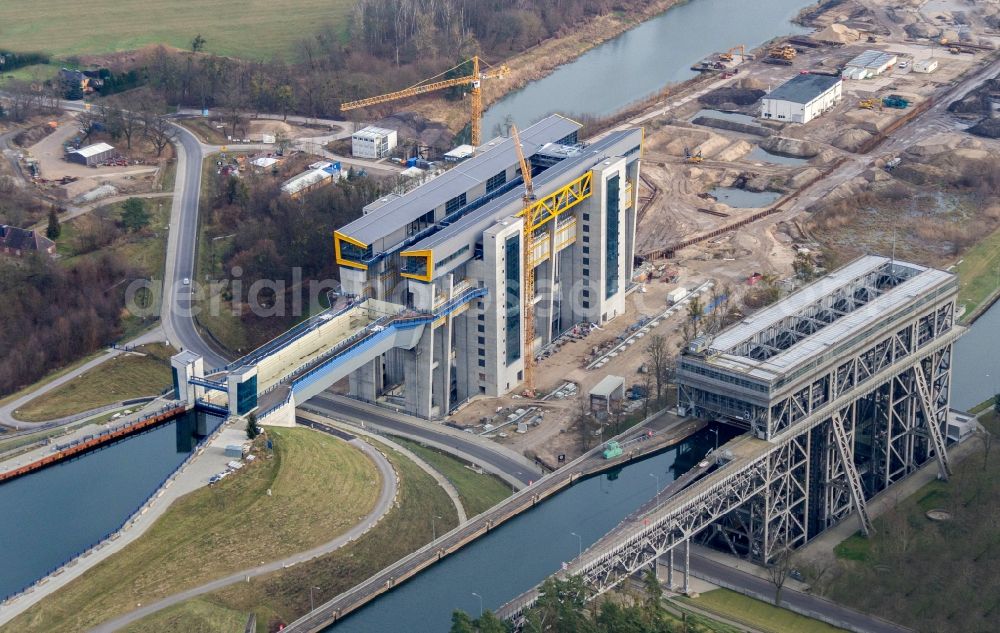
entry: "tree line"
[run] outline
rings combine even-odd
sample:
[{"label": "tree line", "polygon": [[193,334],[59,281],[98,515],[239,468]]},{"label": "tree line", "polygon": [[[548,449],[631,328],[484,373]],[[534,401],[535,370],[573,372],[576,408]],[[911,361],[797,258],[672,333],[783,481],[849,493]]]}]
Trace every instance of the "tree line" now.
[{"label": "tree line", "polygon": [[[549,578],[542,584],[537,602],[524,615],[525,623],[521,630],[527,633],[711,633],[722,629],[710,620],[688,615],[665,606],[662,587],[654,572],[646,569],[637,585],[625,585],[615,597],[590,601],[590,593],[578,575],[565,579]],[[501,619],[489,610],[476,619],[461,611],[454,611],[450,633],[508,633],[514,630],[511,624]]]},{"label": "tree line", "polygon": [[0,258],[0,287],[7,289],[5,300],[0,303],[0,337],[5,345],[4,362],[0,364],[0,396],[6,395],[41,378],[48,372],[104,347],[117,339],[121,332],[120,325],[126,283],[136,276],[129,265],[119,258],[111,255],[83,259],[68,267],[62,266],[43,255],[32,255],[22,259]]}]

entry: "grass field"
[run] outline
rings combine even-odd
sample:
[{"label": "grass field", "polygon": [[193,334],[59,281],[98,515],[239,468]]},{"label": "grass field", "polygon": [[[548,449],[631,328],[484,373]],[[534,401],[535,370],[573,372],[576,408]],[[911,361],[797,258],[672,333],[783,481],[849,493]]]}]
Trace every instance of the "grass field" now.
[{"label": "grass field", "polygon": [[[884,617],[919,630],[940,633],[996,630],[1000,577],[995,573],[1000,564],[1000,507],[996,501],[1000,496],[1000,454],[995,446],[986,454],[979,436],[966,440],[977,450],[953,466],[954,474],[948,482],[932,481],[875,522],[876,534],[871,540],[852,537],[835,549],[839,559],[823,589],[825,596],[849,606]],[[924,513],[931,509],[944,509],[952,514],[951,520],[937,522],[929,520]],[[1000,419],[992,412],[980,419],[994,435],[1000,431]]]},{"label": "grass field", "polygon": [[970,315],[989,295],[1000,287],[1000,229],[985,238],[965,254],[957,268],[960,282],[960,292],[958,302],[966,304],[966,315]]},{"label": "grass field", "polygon": [[436,450],[402,438],[393,439],[415,453],[446,477],[456,488],[468,516],[472,517],[490,508],[509,496],[511,492],[510,486],[501,480],[489,474],[478,474],[465,466],[462,461]]},{"label": "grass field", "polygon": [[41,51],[63,56],[102,53],[134,49],[151,44],[163,44],[189,50],[193,38],[200,33],[206,41],[204,51],[212,53],[260,59],[276,57],[293,59],[296,43],[328,25],[345,36],[355,0],[297,0],[293,5],[265,0],[248,0],[235,4],[227,0],[171,0],[164,2],[146,2],[139,0],[94,0],[88,4],[67,0],[9,0],[0,4],[0,40],[5,48],[22,51]]},{"label": "grass field", "polygon": [[124,400],[158,394],[170,384],[171,378],[169,357],[176,351],[171,347],[161,344],[150,344],[138,348],[145,356],[121,355],[105,362],[63,385],[29,402],[14,412],[16,418],[28,421],[47,421],[85,411]]},{"label": "grass field", "polygon": [[450,529],[457,524],[457,515],[450,499],[433,478],[408,459],[373,440],[394,465],[401,482],[398,504],[373,529],[356,541],[329,555],[244,583],[236,584],[215,593],[182,603],[185,614],[174,619],[174,628],[144,628],[156,615],[145,618],[129,629],[127,633],[151,633],[165,630],[187,631],[189,622],[195,623],[203,606],[198,602],[206,602],[219,608],[248,614],[256,611],[258,633],[275,630],[278,622],[289,622],[309,610],[309,586],[321,588],[313,592],[316,603],[328,600],[430,541],[432,537],[431,515],[443,517],[436,523],[438,532]]},{"label": "grass field", "polygon": [[[358,450],[330,436],[307,429],[271,429],[275,445],[275,458],[258,460],[214,486],[202,488],[178,500],[143,536],[65,587],[58,594],[40,602],[10,624],[11,630],[54,633],[86,630],[141,603],[147,603],[235,571],[289,555],[326,542],[348,529],[373,508],[381,483],[376,466]],[[192,630],[185,626],[160,630]]]},{"label": "grass field", "polygon": [[165,609],[122,629],[122,633],[156,633],[173,632],[196,633],[244,633],[249,614],[216,605],[199,598],[195,598],[178,605]]},{"label": "grass field", "polygon": [[705,593],[694,599],[680,598],[682,602],[691,604],[728,619],[748,625],[765,632],[782,633],[790,632],[801,633],[837,633],[844,630],[818,621],[726,589],[717,589]]}]

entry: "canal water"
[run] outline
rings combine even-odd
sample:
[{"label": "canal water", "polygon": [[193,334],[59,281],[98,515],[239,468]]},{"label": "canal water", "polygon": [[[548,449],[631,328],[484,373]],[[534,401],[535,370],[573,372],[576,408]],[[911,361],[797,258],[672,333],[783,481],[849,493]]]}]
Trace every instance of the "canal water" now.
[{"label": "canal water", "polygon": [[508,116],[522,128],[554,112],[572,116],[607,116],[634,102],[657,92],[669,84],[684,81],[696,75],[690,66],[710,55],[744,43],[749,50],[774,37],[810,31],[789,22],[801,9],[812,3],[808,0],[768,0],[764,2],[749,2],[745,0],[691,0],[676,6],[586,53],[574,61],[559,67],[551,74],[496,102],[485,113],[482,127],[485,137],[491,138],[499,125],[504,124]]},{"label": "canal water", "polygon": [[[195,417],[188,415],[176,420],[74,459],[41,470],[0,485],[0,598],[19,592],[118,529],[192,452],[200,438],[195,435]],[[221,419],[210,417],[216,428]]]},{"label": "canal water", "polygon": [[[696,464],[715,443],[715,434],[706,430],[666,451],[624,467],[616,472],[595,476],[577,483],[531,510],[504,524],[338,623],[325,630],[337,633],[388,631],[395,633],[447,632],[453,610],[461,609],[477,617],[480,606],[476,593],[482,596],[483,609],[496,609],[559,570],[562,562],[568,562],[618,524],[622,519],[655,496],[657,485],[662,488]],[[719,440],[722,444],[736,433],[728,427],[721,427]]]},{"label": "canal water", "polygon": [[707,192],[717,199],[717,201],[734,208],[761,208],[769,205],[781,197],[781,193],[770,191],[757,192],[731,187],[714,187]]},{"label": "canal water", "polygon": [[1000,301],[976,320],[965,335],[959,339],[954,348],[954,361],[951,397],[951,407],[961,410],[966,410],[977,405],[1000,392],[1000,312]]}]

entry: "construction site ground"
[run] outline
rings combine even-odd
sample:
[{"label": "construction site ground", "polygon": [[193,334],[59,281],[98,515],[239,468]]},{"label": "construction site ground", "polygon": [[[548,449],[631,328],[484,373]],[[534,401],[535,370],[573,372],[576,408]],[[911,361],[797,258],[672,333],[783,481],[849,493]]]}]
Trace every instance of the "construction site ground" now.
[{"label": "construction site ground", "polygon": [[[156,181],[160,168],[156,163],[155,156],[147,157],[139,153],[140,145],[137,139],[132,140],[139,156],[131,161],[150,162],[154,164],[132,164],[125,166],[106,166],[90,167],[65,160],[64,144],[81,134],[74,114],[66,114],[56,120],[58,127],[42,139],[24,150],[23,155],[38,161],[43,179],[51,183],[46,187],[53,189],[48,193],[70,200],[104,185],[111,185],[120,193],[142,193],[151,191]],[[125,154],[125,140],[112,142],[121,154]],[[171,156],[172,148],[168,145],[160,159],[165,162]],[[66,184],[52,183],[68,177],[75,180]]]},{"label": "construction site ground", "polygon": [[[781,212],[679,250],[666,266],[678,274],[678,284],[691,288],[708,278],[737,296],[745,290],[751,273],[770,273],[779,279],[790,276],[797,252],[804,247],[832,259],[842,252],[890,252],[895,225],[898,239],[932,244],[942,233],[927,234],[943,220],[980,228],[980,234],[949,242],[932,254],[915,252],[917,261],[941,266],[954,261],[963,244],[983,238],[1000,220],[1000,207],[995,196],[977,207],[962,193],[900,206],[899,193],[885,184],[895,178],[884,166],[896,156],[912,163],[914,171],[928,170],[960,188],[963,173],[989,168],[987,162],[1000,151],[1000,141],[973,137],[963,130],[970,122],[937,107],[869,152],[866,145],[927,100],[938,98],[995,59],[993,51],[973,49],[954,55],[934,40],[911,38],[912,26],[945,22],[937,17],[941,11],[957,11],[938,2],[887,13],[888,2],[849,0],[812,17],[822,36],[842,40],[799,49],[792,66],[763,63],[766,50],[755,52],[759,59],[726,65],[741,69],[732,77],[694,83],[689,94],[678,92],[621,123],[620,127],[643,125],[646,131],[639,202],[641,211],[636,253],[650,252],[739,222],[771,207],[733,208],[705,195],[714,187],[738,184],[751,191],[775,191]],[[574,456],[581,452],[580,435],[573,426],[585,404],[588,390],[607,374],[624,376],[626,387],[644,381],[638,369],[645,361],[649,338],[641,339],[597,371],[584,368],[595,346],[615,340],[642,316],[654,316],[666,308],[666,293],[675,287],[654,279],[629,297],[627,313],[578,340],[570,341],[536,366],[536,389],[543,395],[569,380],[578,386],[573,397],[542,402],[513,394],[499,398],[475,398],[451,418],[460,425],[502,424],[511,412],[537,405],[544,415],[541,423],[519,434],[513,424],[493,432],[497,440],[554,464],[558,455]],[[691,123],[699,116],[726,118],[734,112],[756,117],[761,101],[741,105],[717,103],[710,92],[722,87],[761,91],[773,88],[804,70],[836,73],[846,61],[869,49],[891,51],[907,62],[874,79],[843,82],[843,99],[833,110],[804,125],[741,120],[772,131],[765,144],[801,158],[797,161],[780,160],[759,151],[763,136]],[[814,228],[814,214],[838,199],[846,206],[864,192],[872,209],[851,228],[836,226],[825,232]],[[919,207],[937,211],[936,224],[926,222],[924,231],[904,238],[896,217],[879,213],[894,208],[919,220]],[[1000,12],[978,2],[963,6],[980,43],[1000,42],[996,33],[983,26],[983,16]],[[906,109],[861,109],[860,100],[897,94],[911,102]],[[686,315],[683,311],[661,322],[655,333],[666,335],[675,351]],[[933,74],[913,73],[913,60],[933,58],[940,64]],[[918,184],[920,196],[931,196],[937,181],[931,176]],[[879,239],[865,241],[864,234],[880,222]],[[718,108],[726,113],[702,112]]]}]

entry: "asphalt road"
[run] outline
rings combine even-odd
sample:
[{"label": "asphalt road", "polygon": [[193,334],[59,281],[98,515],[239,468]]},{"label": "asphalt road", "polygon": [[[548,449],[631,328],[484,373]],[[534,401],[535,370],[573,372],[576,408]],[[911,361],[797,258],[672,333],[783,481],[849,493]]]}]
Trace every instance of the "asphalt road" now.
[{"label": "asphalt road", "polygon": [[[782,603],[797,612],[819,614],[830,620],[835,620],[855,631],[865,631],[869,633],[912,633],[912,630],[892,622],[850,609],[819,597],[785,588],[782,592]],[[692,574],[715,584],[720,581],[731,586],[748,590],[773,601],[775,587],[769,581],[692,552],[691,556]]]},{"label": "asphalt road", "polygon": [[505,473],[525,486],[541,477],[541,470],[525,461],[519,461],[502,451],[492,442],[471,434],[457,432],[447,427],[410,421],[403,416],[397,416],[388,411],[383,412],[362,403],[356,403],[345,398],[332,398],[322,394],[309,400],[308,406],[329,414],[346,421],[361,423],[385,432],[414,436],[440,446],[445,450],[450,449],[474,458],[481,465],[495,472]]}]

